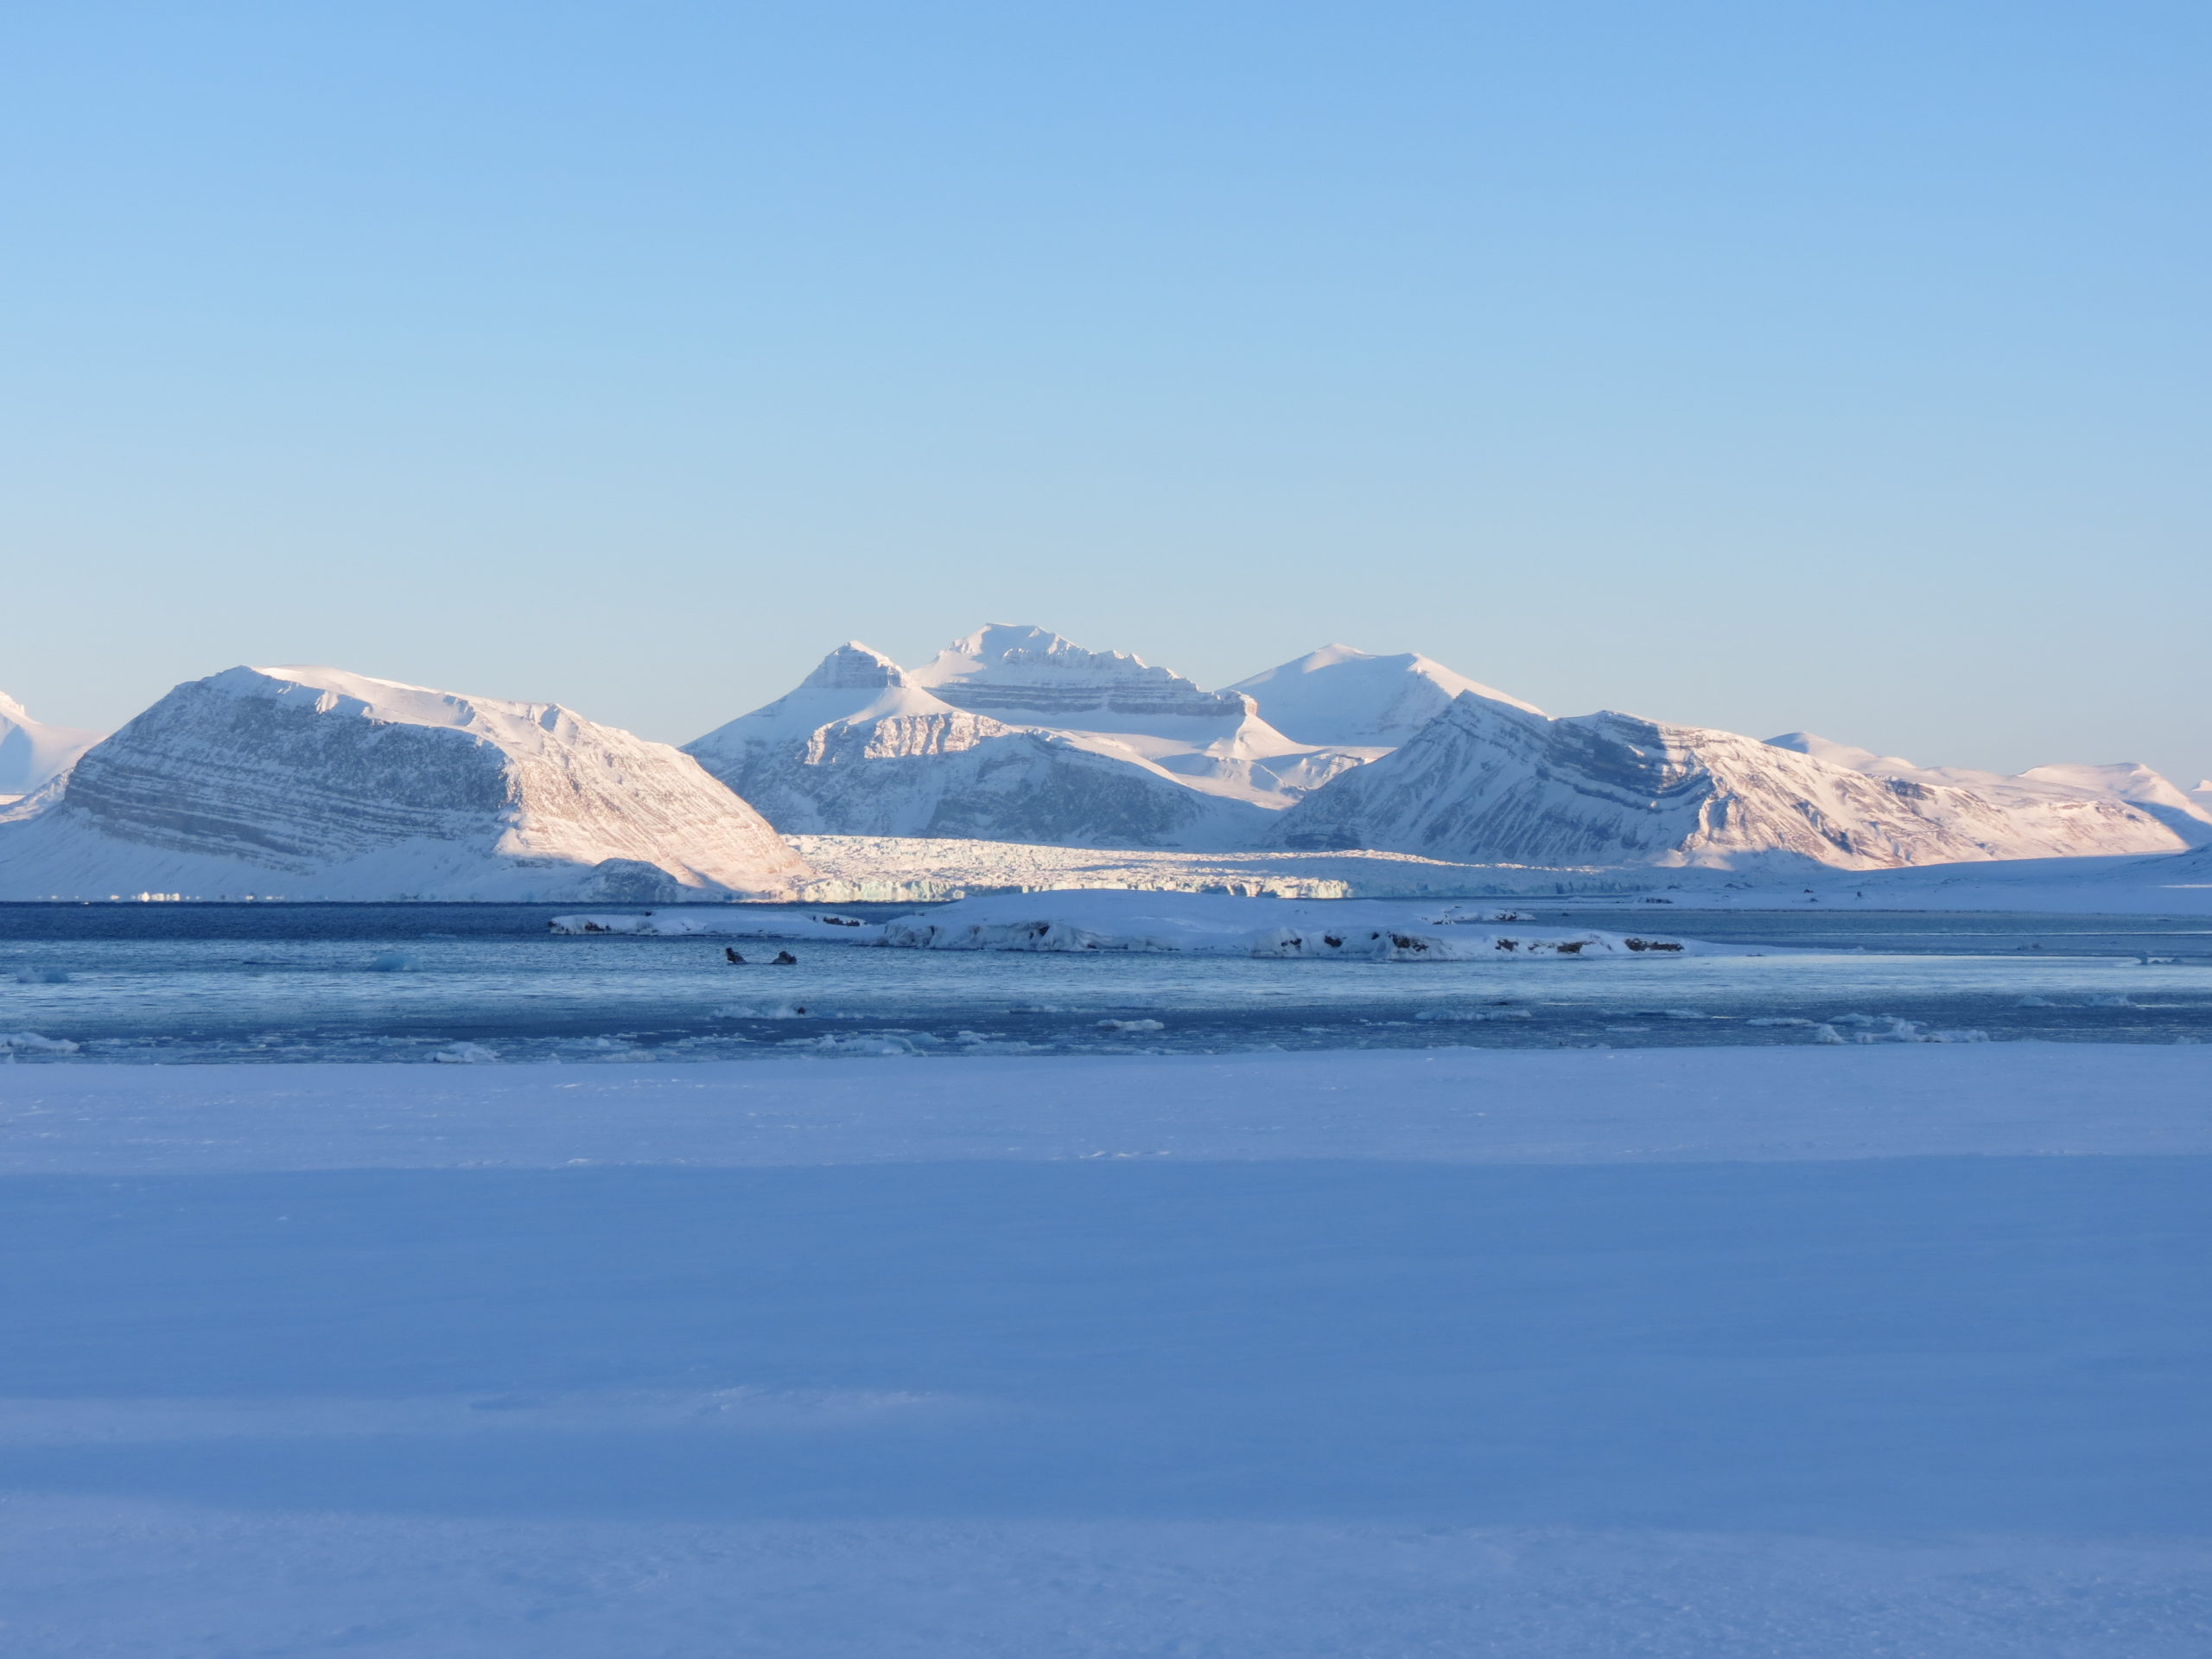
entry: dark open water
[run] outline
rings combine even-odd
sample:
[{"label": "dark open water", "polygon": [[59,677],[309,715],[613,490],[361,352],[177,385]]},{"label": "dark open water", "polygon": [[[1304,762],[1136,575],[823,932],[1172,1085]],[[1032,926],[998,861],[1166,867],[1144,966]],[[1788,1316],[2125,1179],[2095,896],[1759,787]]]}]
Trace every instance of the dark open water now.
[{"label": "dark open water", "polygon": [[[796,968],[728,968],[714,940],[549,934],[548,918],[567,906],[0,905],[0,1043],[15,1059],[34,1063],[471,1059],[639,1062],[792,1054],[1189,1052],[1372,1046],[1632,1046],[1985,1038],[2164,1043],[2212,1037],[2212,923],[2202,918],[1692,912],[1666,919],[1686,937],[1783,948],[1776,956],[1449,963],[1305,963],[1147,955],[929,952],[808,944]],[[1578,908],[1535,918],[1618,931],[1649,931],[1651,911]],[[868,916],[912,912],[913,905],[840,907]]]}]

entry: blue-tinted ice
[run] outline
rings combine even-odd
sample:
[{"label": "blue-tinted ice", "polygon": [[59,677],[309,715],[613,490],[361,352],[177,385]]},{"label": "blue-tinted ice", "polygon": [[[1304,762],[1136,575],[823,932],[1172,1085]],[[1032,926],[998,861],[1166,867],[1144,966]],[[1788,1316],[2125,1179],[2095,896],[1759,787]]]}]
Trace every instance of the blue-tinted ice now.
[{"label": "blue-tinted ice", "polygon": [[[0,1032],[46,1039],[10,1050],[21,1061],[658,1060],[792,1054],[1230,1052],[1262,1047],[1650,1046],[1802,1043],[1955,1033],[2089,1041],[2170,1042],[2212,1034],[2212,930],[2202,918],[1688,913],[1662,918],[1687,936],[1789,947],[1771,956],[1445,963],[1311,963],[1160,956],[953,953],[802,944],[795,966],[724,960],[725,940],[551,936],[547,907],[496,906],[0,906]],[[1654,912],[1576,910],[1529,919],[1626,931],[1653,931]]]}]

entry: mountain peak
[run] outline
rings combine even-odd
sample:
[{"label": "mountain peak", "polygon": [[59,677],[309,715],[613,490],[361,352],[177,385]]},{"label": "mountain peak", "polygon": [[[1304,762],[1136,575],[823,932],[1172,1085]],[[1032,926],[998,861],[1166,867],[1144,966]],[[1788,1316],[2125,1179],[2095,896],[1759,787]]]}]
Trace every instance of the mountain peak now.
[{"label": "mountain peak", "polygon": [[1830,765],[1863,772],[1889,774],[1919,771],[1910,761],[1897,756],[1883,756],[1872,750],[1846,744],[1802,730],[1781,734],[1764,741],[1768,746],[1806,755]]},{"label": "mountain peak", "polygon": [[29,794],[73,765],[77,759],[100,739],[100,733],[46,724],[33,719],[22,704],[3,692],[0,692],[0,798]]},{"label": "mountain peak", "polygon": [[1014,724],[1031,724],[1112,732],[1150,729],[1159,720],[1242,722],[1249,711],[1245,699],[1235,692],[1206,692],[1194,682],[1128,652],[1090,651],[1044,628],[994,623],[955,642],[909,677],[911,683],[926,688],[949,704]]},{"label": "mountain peak", "polygon": [[909,683],[907,674],[893,658],[856,640],[850,640],[830,652],[801,683],[804,687],[823,690],[855,690],[903,686]]},{"label": "mountain peak", "polygon": [[477,698],[330,669],[239,667],[179,686],[83,758],[36,814],[0,827],[0,881],[10,893],[137,887],[339,898],[708,897],[786,892],[804,867],[748,805],[677,750],[584,720],[556,704]]},{"label": "mountain peak", "polygon": [[1541,717],[1543,712],[1534,705],[1471,680],[1417,652],[1380,656],[1340,644],[1332,644],[1249,677],[1229,689],[1251,696],[1268,723],[1295,741],[1357,747],[1388,747],[1404,742],[1459,696],[1466,694]]},{"label": "mountain peak", "polygon": [[1179,677],[1167,670],[1150,665],[1131,652],[1090,651],[1052,631],[1033,626],[992,623],[955,641],[915,676],[919,683],[931,684],[987,674],[1001,678],[1080,675],[1098,678],[1175,681]]}]

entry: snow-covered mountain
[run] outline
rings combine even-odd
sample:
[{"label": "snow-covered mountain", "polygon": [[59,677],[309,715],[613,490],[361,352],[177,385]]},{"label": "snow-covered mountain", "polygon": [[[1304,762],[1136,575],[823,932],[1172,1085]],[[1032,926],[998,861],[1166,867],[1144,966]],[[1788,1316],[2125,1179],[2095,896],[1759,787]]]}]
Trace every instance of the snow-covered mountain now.
[{"label": "snow-covered mountain", "polygon": [[100,740],[99,733],[38,722],[13,698],[0,691],[0,801],[30,793],[70,766],[87,749]]},{"label": "snow-covered mountain", "polygon": [[1135,755],[1201,791],[1275,811],[1343,770],[1372,757],[1374,751],[1296,741],[1273,727],[1239,690],[1205,691],[1190,680],[1128,653],[1090,652],[1040,627],[993,625],[953,644],[911,677],[947,702],[1024,728],[1063,734],[1101,755]]},{"label": "snow-covered mountain", "polygon": [[1382,657],[1332,645],[1215,692],[1127,652],[1090,651],[1041,628],[991,625],[911,671],[858,643],[835,651],[794,692],[693,742],[689,751],[787,834],[1200,850],[1371,849],[1452,861],[1586,867],[1629,865],[1866,868],[1952,861],[2171,852],[2204,838],[2212,813],[2145,768],[2043,768],[2022,777],[1923,767],[1797,733],[1768,742],[1609,713],[1561,720],[1413,652]]},{"label": "snow-covered mountain", "polygon": [[913,671],[856,641],[833,651],[795,691],[685,746],[707,769],[758,806],[783,833],[950,837],[1093,846],[1219,848],[1255,843],[1274,811],[1366,756],[1295,743],[1266,724],[1242,693],[1212,691],[1127,653],[1089,652],[1042,629],[994,626],[968,636]]},{"label": "snow-covered mountain", "polygon": [[804,863],[751,808],[676,749],[586,721],[557,705],[473,698],[322,668],[238,668],[179,686],[14,810],[0,829],[0,898],[89,897],[148,892],[209,897],[670,899],[781,894],[808,874]]},{"label": "snow-covered mountain", "polygon": [[1417,652],[1380,657],[1342,645],[1331,645],[1248,678],[1229,689],[1252,698],[1262,720],[1295,742],[1382,752],[1402,744],[1465,692],[1541,715],[1535,706],[1467,678]]},{"label": "snow-covered mountain", "polygon": [[1171,735],[1185,735],[1185,722],[1236,725],[1247,716],[1249,706],[1234,691],[1209,692],[1172,671],[1126,652],[1090,651],[1043,628],[994,624],[951,644],[909,677],[950,704],[1016,725],[1099,732],[1129,733],[1164,728]]},{"label": "snow-covered mountain", "polygon": [[1939,786],[1967,789],[2000,804],[2034,812],[2044,803],[2095,798],[2127,802],[2168,827],[2186,843],[2196,846],[2212,840],[2212,803],[2199,801],[2150,767],[2136,763],[2046,765],[2015,775],[1965,767],[1921,767],[1908,760],[1836,742],[1807,732],[1795,732],[1767,740],[1774,745],[1875,777],[1904,779]]},{"label": "snow-covered mountain", "polygon": [[2185,791],[2153,769],[2139,763],[2039,765],[2019,775],[2020,780],[2088,791],[2128,801],[2159,820],[2193,844],[2212,843],[2212,790]]},{"label": "snow-covered mountain", "polygon": [[1089,651],[1043,629],[992,625],[911,671],[857,642],[834,650],[795,690],[675,752],[549,706],[474,699],[321,669],[238,669],[178,688],[114,736],[77,754],[90,735],[39,726],[0,699],[0,752],[36,790],[0,810],[0,898],[158,892],[212,896],[670,899],[791,892],[808,872],[783,835],[1211,855],[1354,851],[1470,866],[1859,870],[1950,862],[2171,853],[2212,841],[2212,785],[2190,792],[2140,766],[2043,766],[2017,776],[1916,765],[1798,732],[1767,741],[1608,712],[1560,720],[1414,653],[1381,657],[1333,645],[1217,691],[1126,652]]},{"label": "snow-covered mountain", "polygon": [[2179,850],[2186,842],[2143,809],[2115,798],[2043,786],[1995,798],[1970,789],[1884,775],[1726,732],[1675,726],[1612,712],[1556,720],[1468,692],[1397,750],[1317,790],[1281,818],[1275,843],[1293,849],[1373,848],[1438,857],[1546,865],[1644,865],[1751,868],[1820,865],[1856,869],[1963,861]]}]

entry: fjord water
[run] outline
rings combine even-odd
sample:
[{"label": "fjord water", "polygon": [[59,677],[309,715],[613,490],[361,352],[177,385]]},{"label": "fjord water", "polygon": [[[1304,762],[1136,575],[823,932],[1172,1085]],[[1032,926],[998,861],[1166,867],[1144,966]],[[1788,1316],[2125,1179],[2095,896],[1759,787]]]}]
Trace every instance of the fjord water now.
[{"label": "fjord water", "polygon": [[[1685,936],[1761,946],[1773,955],[1417,963],[1284,962],[1171,955],[927,951],[803,943],[796,966],[766,966],[778,946],[737,940],[746,967],[724,961],[724,939],[550,934],[551,906],[489,905],[201,905],[0,906],[0,1033],[34,1033],[46,1044],[16,1042],[14,1059],[44,1063],[356,1060],[671,1060],[816,1054],[1154,1052],[1228,1052],[1262,1048],[1702,1046],[1880,1040],[1936,1034],[2163,1044],[2212,1034],[2212,930],[2202,918],[1736,912],[1681,917]],[[1650,932],[1650,911],[1524,912],[1529,921]],[[849,906],[871,918],[914,906]]]}]

